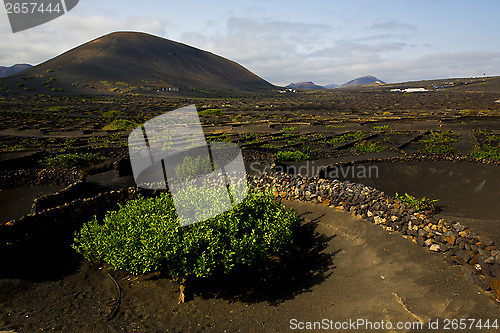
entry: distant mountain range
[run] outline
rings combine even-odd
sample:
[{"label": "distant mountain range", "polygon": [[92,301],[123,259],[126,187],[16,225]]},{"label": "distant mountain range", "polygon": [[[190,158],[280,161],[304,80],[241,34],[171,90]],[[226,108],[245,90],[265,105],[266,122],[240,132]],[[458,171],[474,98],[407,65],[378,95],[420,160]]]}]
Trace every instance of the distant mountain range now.
[{"label": "distant mountain range", "polygon": [[313,90],[325,89],[324,87],[317,85],[312,82],[301,82],[297,83],[292,83],[286,86],[285,88],[294,89]]},{"label": "distant mountain range", "polygon": [[335,84],[330,84],[322,86],[314,84],[313,82],[302,82],[289,84],[286,88],[296,89],[311,90],[329,89],[338,88],[350,87],[363,85],[380,84],[386,84],[383,81],[373,76],[365,76],[363,77],[357,78],[341,85]]},{"label": "distant mountain range", "polygon": [[339,88],[348,87],[358,86],[361,85],[380,84],[386,84],[383,81],[373,76],[365,76],[363,77],[357,78],[348,82],[345,83],[339,86]]},{"label": "distant mountain range", "polygon": [[10,67],[0,66],[0,77],[3,77],[11,75],[29,68],[33,67],[32,65],[28,64],[16,64]]},{"label": "distant mountain range", "polygon": [[183,44],[148,34],[135,32],[114,32],[81,45],[39,65],[28,69],[17,76],[17,79],[28,76],[33,79],[22,81],[29,90],[38,91],[49,90],[80,93],[91,92],[100,93],[114,91],[167,91],[199,92],[220,91],[255,91],[277,89],[273,85],[254,74],[239,64],[214,54]]},{"label": "distant mountain range", "polygon": [[[11,76],[3,82],[11,82],[10,87],[22,87],[24,91],[33,91],[37,93],[49,91],[73,93],[90,93],[127,92],[158,93],[167,92],[208,93],[216,91],[225,92],[242,92],[272,90],[277,88],[240,65],[215,54],[173,41],[144,33],[134,32],[114,32],[88,42],[34,67],[28,64],[19,64],[9,67],[0,67],[0,76]],[[332,84],[322,86],[309,82],[293,83],[285,87],[291,89],[318,90],[385,83],[374,76],[364,76],[340,85]],[[19,78],[24,80],[19,85]]]}]

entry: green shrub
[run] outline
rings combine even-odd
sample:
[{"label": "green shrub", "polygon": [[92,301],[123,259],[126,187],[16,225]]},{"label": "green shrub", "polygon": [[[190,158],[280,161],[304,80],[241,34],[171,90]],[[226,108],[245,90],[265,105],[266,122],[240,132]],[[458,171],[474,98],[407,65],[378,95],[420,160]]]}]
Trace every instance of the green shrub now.
[{"label": "green shrub", "polygon": [[46,109],[51,112],[64,112],[69,111],[68,107],[64,106],[48,106]]},{"label": "green shrub", "polygon": [[384,125],[376,126],[373,126],[374,131],[375,130],[390,130],[391,128],[392,127],[388,124]]},{"label": "green shrub", "polygon": [[[244,201],[229,211],[202,222],[180,228],[172,198],[166,192],[155,198],[146,199],[142,197],[128,202],[117,211],[108,212],[101,223],[96,218],[85,224],[75,237],[73,248],[92,262],[106,262],[116,269],[125,270],[134,274],[140,274],[152,271],[163,270],[176,280],[184,281],[190,277],[208,277],[214,274],[222,273],[226,274],[239,265],[244,266],[252,266],[273,256],[278,256],[291,248],[293,239],[293,230],[297,220],[295,212],[286,209],[282,204],[275,201],[272,195],[254,192],[250,192]],[[210,203],[212,198],[206,198]]]},{"label": "green shrub", "polygon": [[362,141],[355,144],[354,147],[356,149],[360,152],[381,152],[384,148],[385,147],[381,146],[374,142],[370,141]]},{"label": "green shrub", "polygon": [[293,161],[301,161],[310,160],[311,158],[310,156],[300,151],[279,151],[275,154],[278,162]]},{"label": "green shrub", "polygon": [[427,210],[434,211],[436,210],[435,203],[440,200],[437,199],[435,200],[428,199],[424,197],[421,199],[417,199],[407,193],[404,194],[406,195],[400,195],[396,192],[395,198],[399,200],[404,204],[410,205],[412,207],[418,211],[422,211]]},{"label": "green shrub", "polygon": [[136,123],[126,119],[116,119],[102,129],[105,130],[129,130],[133,129],[139,125]]},{"label": "green shrub", "polygon": [[182,163],[178,164],[175,168],[175,176],[180,179],[185,179],[193,176],[197,176],[210,173],[213,171],[211,162],[208,156],[198,156],[194,158],[190,156],[186,156]]},{"label": "green shrub", "polygon": [[261,145],[262,148],[275,149],[279,148],[279,146],[273,144],[269,144],[268,143]]},{"label": "green shrub", "polygon": [[41,161],[42,166],[46,168],[59,168],[64,169],[79,168],[83,168],[106,160],[106,158],[98,154],[86,153],[74,153],[72,154],[62,154],[52,157],[47,157]]},{"label": "green shrub", "polygon": [[479,150],[477,147],[469,154],[473,157],[476,158],[489,159],[493,159],[500,160],[500,145],[497,146],[489,144],[483,144]]},{"label": "green shrub", "polygon": [[297,128],[295,126],[291,126],[289,127],[284,127],[279,130],[282,131],[287,132],[289,131],[293,131]]},{"label": "green shrub", "polygon": [[124,114],[120,111],[116,110],[111,110],[106,112],[103,115],[103,117],[108,118],[116,118]]},{"label": "green shrub", "polygon": [[431,131],[429,135],[429,138],[427,139],[420,140],[420,142],[429,143],[453,143],[458,141],[458,134],[451,130],[446,130],[442,131]]},{"label": "green shrub", "polygon": [[219,135],[207,135],[207,141],[210,142],[231,142],[230,135],[231,137],[231,135],[227,133],[223,133]]},{"label": "green shrub", "polygon": [[358,132],[351,133],[347,133],[340,136],[329,139],[327,142],[332,144],[339,143],[344,143],[358,140],[363,138],[367,135],[366,134],[360,131],[356,131]]},{"label": "green shrub", "polygon": [[454,148],[447,144],[443,144],[431,142],[425,144],[425,146],[424,151],[429,153],[444,154],[451,154],[455,153],[455,152]]},{"label": "green shrub", "polygon": [[216,117],[220,116],[224,116],[225,114],[222,110],[213,108],[215,109],[207,109],[199,111],[199,115],[202,116],[210,117],[211,116],[216,116]]},{"label": "green shrub", "polygon": [[247,133],[243,133],[243,136],[248,139],[253,138],[259,137],[257,136],[260,134],[256,133],[248,132]]}]

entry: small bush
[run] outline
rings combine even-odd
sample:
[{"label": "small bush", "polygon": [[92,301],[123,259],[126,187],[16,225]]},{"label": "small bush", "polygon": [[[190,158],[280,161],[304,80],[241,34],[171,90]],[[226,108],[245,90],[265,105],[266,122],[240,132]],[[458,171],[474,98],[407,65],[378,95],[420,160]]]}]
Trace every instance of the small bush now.
[{"label": "small bush", "polygon": [[427,210],[432,211],[436,211],[435,203],[439,200],[438,199],[434,200],[428,199],[424,197],[421,199],[417,199],[407,193],[404,194],[406,195],[400,195],[396,192],[395,198],[399,200],[404,204],[405,204],[409,205],[418,211],[422,211]]},{"label": "small bush", "polygon": [[374,142],[370,141],[362,141],[355,144],[354,147],[356,149],[360,152],[381,152],[384,148],[385,147],[381,146]]},{"label": "small bush", "polygon": [[42,166],[46,168],[59,168],[63,169],[80,168],[84,168],[103,161],[107,159],[99,154],[86,153],[80,154],[74,153],[72,154],[62,154],[52,157],[47,157],[41,161]]},{"label": "small bush", "polygon": [[451,130],[446,130],[442,131],[431,131],[429,135],[429,138],[427,139],[420,140],[420,142],[429,143],[453,143],[458,141],[458,134]]},{"label": "small bush", "polygon": [[285,132],[292,131],[293,131],[297,128],[294,126],[290,126],[292,127],[284,127],[279,130]]},{"label": "small bush", "polygon": [[479,150],[477,147],[470,153],[471,156],[475,158],[500,160],[500,145],[497,146],[489,144],[483,144]]},{"label": "small bush", "polygon": [[347,133],[340,136],[329,139],[327,142],[331,144],[342,143],[344,143],[358,140],[363,138],[367,135],[366,134],[360,131],[358,131],[354,133]]},{"label": "small bush", "polygon": [[310,160],[311,158],[310,156],[300,151],[279,151],[276,153],[276,157],[278,162],[295,161],[301,161]]},{"label": "small bush", "polygon": [[451,154],[455,153],[455,152],[454,148],[447,144],[443,144],[431,142],[425,144],[425,146],[424,151],[429,153],[444,154]]},{"label": "small bush", "polygon": [[73,248],[79,253],[91,261],[108,263],[115,269],[122,269],[134,274],[140,274],[164,269],[173,279],[182,280],[191,277],[206,277],[219,273],[227,274],[238,265],[251,266],[263,261],[272,256],[278,256],[291,248],[294,228],[297,218],[295,212],[288,210],[280,203],[276,202],[272,196],[254,192],[250,192],[243,202],[231,210],[202,222],[180,228],[172,198],[166,192],[155,198],[146,199],[142,197],[128,202],[117,211],[108,212],[101,223],[95,219],[85,224],[75,237]]},{"label": "small bush", "polygon": [[116,118],[124,114],[123,113],[123,112],[116,110],[112,110],[105,112],[103,115],[103,117],[108,118]]},{"label": "small bush", "polygon": [[194,158],[190,156],[186,156],[182,163],[178,164],[175,168],[175,176],[180,179],[186,179],[186,178],[199,176],[204,174],[208,174],[212,172],[212,165],[210,160],[208,156],[198,156]]},{"label": "small bush", "polygon": [[375,130],[390,130],[391,128],[392,127],[388,124],[384,125],[376,126],[373,126],[374,131]]},{"label": "small bush", "polygon": [[220,116],[224,116],[225,114],[222,110],[218,109],[207,109],[199,111],[199,115],[202,116],[208,117],[213,116],[217,117]]},{"label": "small bush", "polygon": [[117,119],[113,121],[108,125],[103,128],[103,130],[129,130],[133,129],[139,125],[136,123],[126,119]]}]

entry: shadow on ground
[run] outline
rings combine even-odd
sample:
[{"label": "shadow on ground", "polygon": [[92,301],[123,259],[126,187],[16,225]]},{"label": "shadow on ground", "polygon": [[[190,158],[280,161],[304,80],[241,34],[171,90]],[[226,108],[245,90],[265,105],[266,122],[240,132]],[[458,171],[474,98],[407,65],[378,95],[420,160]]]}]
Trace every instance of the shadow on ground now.
[{"label": "shadow on ground", "polygon": [[314,220],[307,222],[303,220],[297,225],[295,232],[296,236],[294,249],[285,255],[279,260],[269,260],[259,267],[249,268],[241,267],[226,276],[219,276],[204,280],[198,279],[190,281],[191,287],[190,294],[207,298],[221,298],[233,302],[240,301],[250,303],[267,302],[271,305],[277,305],[288,300],[293,299],[296,295],[311,291],[312,287],[322,283],[331,275],[334,268],[334,258],[336,253],[329,253],[325,251],[329,243],[336,235],[328,236],[316,231],[319,223]]}]

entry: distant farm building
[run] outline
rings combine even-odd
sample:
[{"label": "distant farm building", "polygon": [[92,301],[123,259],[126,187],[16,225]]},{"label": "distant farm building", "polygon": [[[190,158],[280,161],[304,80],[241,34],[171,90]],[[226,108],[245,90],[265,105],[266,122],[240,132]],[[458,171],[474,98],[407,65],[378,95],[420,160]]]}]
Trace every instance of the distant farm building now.
[{"label": "distant farm building", "polygon": [[405,89],[392,89],[391,92],[397,92],[410,93],[423,92],[427,92],[430,90],[423,88],[407,88]]}]

